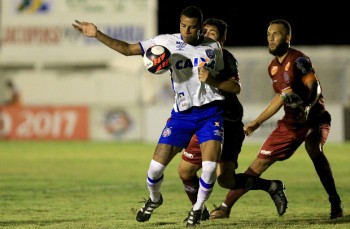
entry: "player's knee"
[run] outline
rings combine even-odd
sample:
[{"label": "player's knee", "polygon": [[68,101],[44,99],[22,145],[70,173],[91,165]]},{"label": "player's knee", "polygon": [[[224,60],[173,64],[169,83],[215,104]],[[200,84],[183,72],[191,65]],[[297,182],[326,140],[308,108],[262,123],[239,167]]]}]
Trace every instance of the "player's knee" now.
[{"label": "player's knee", "polygon": [[180,179],[184,181],[185,180],[191,180],[191,178],[195,175],[192,173],[187,172],[189,171],[184,171],[179,169],[178,172],[178,176],[179,174]]},{"label": "player's knee", "polygon": [[188,163],[185,163],[181,162],[178,168],[178,174],[181,180],[185,181],[187,180],[191,180],[195,177],[197,177],[197,173],[198,171],[201,167],[201,165],[197,165]]},{"label": "player's knee", "polygon": [[217,162],[211,161],[203,161],[202,164],[202,173],[201,177],[202,181],[208,184],[214,184],[217,178],[216,172],[217,166]]}]

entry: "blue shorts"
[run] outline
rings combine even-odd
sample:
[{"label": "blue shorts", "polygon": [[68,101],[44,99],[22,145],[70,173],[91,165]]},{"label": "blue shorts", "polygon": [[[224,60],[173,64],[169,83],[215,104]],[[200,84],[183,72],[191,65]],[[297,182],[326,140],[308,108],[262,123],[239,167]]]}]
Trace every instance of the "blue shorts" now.
[{"label": "blue shorts", "polygon": [[187,110],[179,112],[172,110],[171,115],[166,124],[162,132],[158,142],[160,144],[166,144],[179,147],[186,148],[188,145],[192,136],[196,133],[198,140],[199,144],[200,144],[209,140],[216,140],[222,142],[224,137],[223,134],[223,115],[222,117],[223,110],[220,101],[216,101],[199,107],[193,107]]}]

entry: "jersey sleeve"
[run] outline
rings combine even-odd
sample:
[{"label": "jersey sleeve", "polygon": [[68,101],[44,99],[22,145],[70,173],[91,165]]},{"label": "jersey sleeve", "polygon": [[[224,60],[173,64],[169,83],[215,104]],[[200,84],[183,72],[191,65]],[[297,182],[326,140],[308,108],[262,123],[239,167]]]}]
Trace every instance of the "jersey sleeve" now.
[{"label": "jersey sleeve", "polygon": [[312,66],[311,62],[308,58],[304,57],[301,57],[297,58],[295,62],[297,67],[301,72],[304,76],[305,75],[309,73],[313,73],[315,72]]}]

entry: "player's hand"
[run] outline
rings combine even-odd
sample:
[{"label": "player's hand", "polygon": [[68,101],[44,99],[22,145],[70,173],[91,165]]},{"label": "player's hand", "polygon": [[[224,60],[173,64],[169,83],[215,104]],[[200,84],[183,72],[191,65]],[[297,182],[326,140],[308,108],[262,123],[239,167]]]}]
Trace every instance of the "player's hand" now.
[{"label": "player's hand", "polygon": [[284,101],[286,105],[292,108],[296,108],[300,107],[303,103],[303,102],[300,97],[296,94],[292,92],[282,92],[280,95],[281,97]]},{"label": "player's hand", "polygon": [[75,24],[72,24],[73,28],[80,32],[81,33],[85,36],[90,37],[96,37],[97,35],[97,28],[94,24],[87,22],[81,22],[77,20],[75,20]]},{"label": "player's hand", "polygon": [[206,81],[210,80],[209,71],[206,67],[199,67],[198,70],[198,74],[199,80],[203,83],[209,83]]},{"label": "player's hand", "polygon": [[244,132],[246,136],[251,136],[254,131],[258,128],[259,128],[260,124],[257,122],[253,121],[243,127]]},{"label": "player's hand", "polygon": [[300,111],[299,114],[297,118],[300,123],[303,123],[307,121],[308,119],[309,114],[311,107],[309,106],[301,106],[299,107]]}]

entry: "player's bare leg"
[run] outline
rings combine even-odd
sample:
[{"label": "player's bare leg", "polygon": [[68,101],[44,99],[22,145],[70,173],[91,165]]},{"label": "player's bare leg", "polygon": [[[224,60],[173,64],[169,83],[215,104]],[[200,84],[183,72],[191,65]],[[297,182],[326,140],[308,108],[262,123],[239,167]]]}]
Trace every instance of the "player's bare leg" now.
[{"label": "player's bare leg", "polygon": [[310,135],[305,142],[305,147],[314,165],[316,171],[322,184],[328,195],[328,198],[331,205],[330,215],[330,219],[334,219],[338,218],[343,217],[343,208],[340,197],[337,192],[334,179],[332,172],[331,167],[323,151],[323,144],[320,143],[317,138],[313,138]]}]

